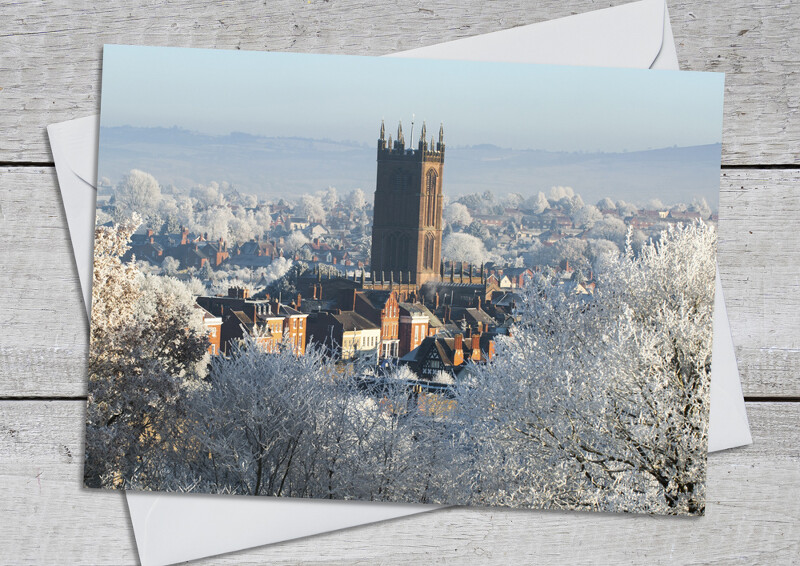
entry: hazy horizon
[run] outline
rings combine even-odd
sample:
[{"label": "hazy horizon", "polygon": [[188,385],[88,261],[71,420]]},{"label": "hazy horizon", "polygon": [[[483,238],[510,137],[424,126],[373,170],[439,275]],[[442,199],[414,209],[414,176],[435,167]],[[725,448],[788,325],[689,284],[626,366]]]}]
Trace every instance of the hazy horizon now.
[{"label": "hazy horizon", "polygon": [[[107,177],[114,184],[131,169],[140,169],[152,174],[164,185],[171,184],[184,189],[214,181],[231,183],[240,190],[266,198],[313,192],[332,186],[342,191],[360,188],[370,194],[374,190],[376,149],[379,125],[371,143],[348,140],[312,139],[298,136],[268,137],[236,132],[225,135],[209,135],[180,128],[102,127],[98,178]],[[596,201],[605,197],[644,202],[657,197],[666,203],[690,202],[695,198],[704,198],[715,211],[718,201],[720,144],[685,147],[670,147],[628,152],[561,152],[504,148],[490,144],[462,145],[453,143],[447,146],[444,175],[444,191],[451,196],[491,190],[497,194],[546,192],[554,185],[570,186],[588,201]]]},{"label": "hazy horizon", "polygon": [[[406,138],[415,147],[423,119],[428,121],[428,135],[436,135],[440,123],[444,123],[446,144],[458,140],[461,145],[493,144],[502,147],[551,151],[619,152],[658,147],[706,145],[721,142],[723,74],[709,73],[412,59],[108,45],[104,49],[100,124],[107,126],[179,127],[220,136],[235,130],[265,136],[365,140],[375,139],[381,119],[385,119],[387,134],[395,135],[398,121],[402,121]],[[416,117],[413,138],[410,131],[412,114]]]}]

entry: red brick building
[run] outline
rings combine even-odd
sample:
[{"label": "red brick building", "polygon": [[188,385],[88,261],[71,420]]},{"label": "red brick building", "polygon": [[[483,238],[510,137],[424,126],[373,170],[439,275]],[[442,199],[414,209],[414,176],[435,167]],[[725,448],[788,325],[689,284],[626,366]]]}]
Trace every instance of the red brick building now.
[{"label": "red brick building", "polygon": [[441,321],[428,309],[423,305],[419,303],[400,303],[399,306],[400,315],[399,320],[399,350],[398,355],[402,357],[420,345],[424,339],[430,336],[435,336],[442,326]]},{"label": "red brick building", "polygon": [[397,357],[399,349],[399,306],[397,294],[394,290],[353,290],[353,301],[352,310],[369,320],[381,329],[379,353],[379,358]]}]

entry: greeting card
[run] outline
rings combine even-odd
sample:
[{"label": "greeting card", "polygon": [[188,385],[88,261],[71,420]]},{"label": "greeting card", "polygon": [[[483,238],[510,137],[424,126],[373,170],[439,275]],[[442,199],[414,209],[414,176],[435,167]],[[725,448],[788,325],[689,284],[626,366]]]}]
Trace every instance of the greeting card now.
[{"label": "greeting card", "polygon": [[85,483],[91,487],[431,503],[701,515],[704,502],[723,81],[720,74],[159,48],[106,46],[104,56],[94,269]]}]

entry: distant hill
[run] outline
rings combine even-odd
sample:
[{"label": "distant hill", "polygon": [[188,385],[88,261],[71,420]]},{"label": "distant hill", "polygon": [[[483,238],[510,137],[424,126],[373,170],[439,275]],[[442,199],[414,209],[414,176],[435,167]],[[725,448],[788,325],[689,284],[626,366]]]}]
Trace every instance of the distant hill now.
[{"label": "distant hill", "polygon": [[[203,134],[176,128],[138,128],[126,127],[100,128],[99,178],[107,177],[115,184],[124,173],[134,168],[150,172],[163,184],[189,187],[199,183],[227,181],[239,189],[265,197],[292,196],[334,186],[342,192],[358,187],[369,194],[374,190],[376,146],[354,142],[297,138],[263,137],[240,133],[218,136]],[[491,145],[461,146],[453,143],[447,147],[444,177],[445,193],[452,195],[490,190],[499,195],[515,192],[527,194],[548,190],[553,185],[570,186],[588,202],[593,203],[606,196],[636,202],[659,198],[666,203],[687,202],[698,196],[705,197],[713,209],[718,207],[720,144],[620,153],[576,153],[509,149]]]}]

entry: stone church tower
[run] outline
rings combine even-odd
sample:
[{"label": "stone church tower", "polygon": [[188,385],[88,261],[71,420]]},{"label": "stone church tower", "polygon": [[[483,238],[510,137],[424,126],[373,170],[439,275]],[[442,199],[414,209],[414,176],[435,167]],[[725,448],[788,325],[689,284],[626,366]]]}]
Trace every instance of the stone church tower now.
[{"label": "stone church tower", "polygon": [[434,139],[426,140],[426,128],[424,121],[417,149],[406,149],[401,123],[398,127],[397,137],[393,142],[390,134],[387,142],[382,121],[377,154],[377,178],[375,196],[370,269],[375,281],[420,285],[439,278],[441,257],[443,196],[442,188],[444,153],[443,126],[440,126],[438,143],[434,145]]}]

